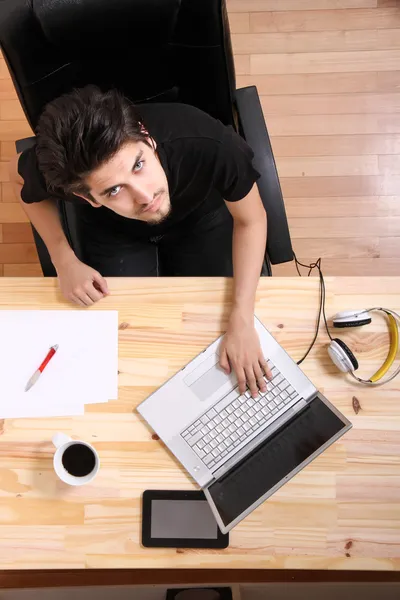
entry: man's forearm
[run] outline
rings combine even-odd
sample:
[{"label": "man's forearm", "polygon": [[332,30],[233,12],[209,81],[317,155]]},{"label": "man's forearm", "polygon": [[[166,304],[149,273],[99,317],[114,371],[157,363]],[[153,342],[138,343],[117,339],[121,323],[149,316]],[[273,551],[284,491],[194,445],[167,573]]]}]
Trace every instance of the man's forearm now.
[{"label": "man's forearm", "polygon": [[233,256],[234,278],[233,304],[232,313],[240,316],[245,319],[253,319],[256,291],[261,271],[265,253],[266,246],[267,226],[266,218],[261,218],[259,221],[250,223],[235,223],[233,235]]},{"label": "man's forearm", "polygon": [[233,268],[234,276],[233,305],[226,333],[222,342],[220,354],[220,364],[227,374],[233,369],[237,378],[240,394],[244,393],[247,385],[253,397],[257,397],[258,391],[264,392],[266,388],[265,377],[271,377],[270,370],[262,349],[254,324],[254,312],[256,291],[261,272],[266,247],[267,227],[267,215],[255,184],[247,196],[241,200],[226,204],[232,215],[234,223],[233,238]]},{"label": "man's forearm", "polygon": [[[29,219],[43,240],[49,252],[52,262],[56,267],[66,261],[76,258],[74,253],[69,244],[63,231],[56,204],[51,200],[45,200],[39,203],[29,204],[24,203],[19,197],[22,206]],[[18,192],[18,186],[16,191]]]}]

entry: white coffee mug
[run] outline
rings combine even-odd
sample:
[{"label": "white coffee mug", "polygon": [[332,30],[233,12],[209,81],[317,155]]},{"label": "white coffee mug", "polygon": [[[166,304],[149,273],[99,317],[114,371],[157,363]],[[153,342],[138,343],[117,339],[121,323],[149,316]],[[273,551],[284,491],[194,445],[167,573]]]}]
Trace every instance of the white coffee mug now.
[{"label": "white coffee mug", "polygon": [[[80,440],[74,440],[68,436],[58,431],[53,437],[52,442],[57,449],[54,455],[53,462],[54,468],[56,473],[61,480],[67,484],[74,486],[78,486],[83,485],[92,481],[98,472],[100,465],[99,457],[97,451],[89,444]],[[69,473],[64,467],[62,459],[65,451],[71,446],[80,444],[88,447],[93,452],[95,459],[95,466],[91,472],[84,476],[75,476]]]}]

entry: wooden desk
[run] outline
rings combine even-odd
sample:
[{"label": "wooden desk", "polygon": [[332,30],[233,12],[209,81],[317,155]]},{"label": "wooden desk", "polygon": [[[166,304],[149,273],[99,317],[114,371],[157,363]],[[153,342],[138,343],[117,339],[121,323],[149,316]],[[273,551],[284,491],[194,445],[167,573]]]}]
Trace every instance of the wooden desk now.
[{"label": "wooden desk", "polygon": [[[135,413],[136,405],[224,331],[229,308],[230,282],[220,279],[118,279],[110,281],[111,295],[92,309],[119,309],[119,400],[104,404],[88,406],[82,418],[0,420],[0,569],[169,568],[355,569],[400,570],[400,378],[382,388],[365,388],[338,373],[326,353],[327,334],[322,329],[317,345],[303,365],[305,372],[328,398],[355,424],[349,433],[293,479],[232,531],[230,547],[223,551],[159,549],[145,549],[140,546],[140,500],[143,489],[195,488],[191,479]],[[295,360],[301,357],[313,336],[318,304],[318,282],[316,278],[263,278],[259,284],[256,313]],[[327,278],[327,316],[344,309],[384,305],[400,312],[400,278]],[[51,436],[58,430],[93,443],[101,456],[102,468],[91,486],[68,489],[53,473]],[[0,279],[0,309],[74,309],[60,299],[54,279]],[[360,374],[369,375],[386,357],[388,337],[384,320],[377,315],[370,326],[340,333],[361,360]],[[357,396],[362,410],[356,415],[353,409],[353,397]]]}]

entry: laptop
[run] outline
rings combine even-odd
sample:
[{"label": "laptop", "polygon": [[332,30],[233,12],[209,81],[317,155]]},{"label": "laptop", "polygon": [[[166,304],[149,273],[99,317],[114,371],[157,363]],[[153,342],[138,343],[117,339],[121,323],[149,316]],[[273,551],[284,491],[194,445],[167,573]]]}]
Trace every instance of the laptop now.
[{"label": "laptop", "polygon": [[267,382],[267,391],[254,399],[248,390],[241,396],[234,373],[228,375],[218,366],[221,336],[199,355],[138,406],[138,411],[203,490],[222,533],[227,533],[257,507],[352,427],[351,423],[321,394],[260,321],[255,316],[255,325],[264,354],[272,371],[273,379]]}]

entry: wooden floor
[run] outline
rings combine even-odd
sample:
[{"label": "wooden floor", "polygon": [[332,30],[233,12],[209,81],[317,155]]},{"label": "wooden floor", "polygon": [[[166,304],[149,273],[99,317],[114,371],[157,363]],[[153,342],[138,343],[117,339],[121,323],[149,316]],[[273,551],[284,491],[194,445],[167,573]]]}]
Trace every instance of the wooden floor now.
[{"label": "wooden floor", "polygon": [[[400,0],[227,0],[235,59],[238,87],[255,84],[258,88],[278,167],[295,251],[300,260],[309,262],[321,256],[324,273],[334,275],[372,274],[400,275]],[[29,226],[22,210],[15,200],[8,179],[7,161],[14,151],[14,140],[30,133],[12,86],[4,61],[0,59],[0,178],[1,182],[0,215],[0,275],[37,275],[41,273]],[[295,274],[294,264],[274,267],[274,274]]]}]

